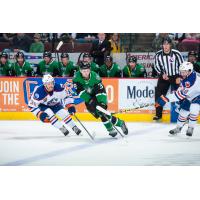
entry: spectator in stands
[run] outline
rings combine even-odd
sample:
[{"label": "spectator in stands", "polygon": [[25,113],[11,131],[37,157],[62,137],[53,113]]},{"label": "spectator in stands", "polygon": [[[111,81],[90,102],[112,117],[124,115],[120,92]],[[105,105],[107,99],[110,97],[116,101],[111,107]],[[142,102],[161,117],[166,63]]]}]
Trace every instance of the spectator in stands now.
[{"label": "spectator in stands", "polygon": [[75,72],[78,71],[78,67],[74,65],[74,63],[73,62],[69,60],[69,56],[68,53],[62,53],[61,56],[61,63],[60,61],[59,65],[61,72],[61,74],[62,76],[73,77]]},{"label": "spectator in stands", "polygon": [[120,48],[120,44],[119,35],[118,33],[113,33],[110,40],[109,41],[111,44],[111,53],[120,53],[121,52]]},{"label": "spectator in stands", "polygon": [[35,33],[37,34],[34,34],[34,42],[31,44],[29,52],[36,53],[43,53],[44,51],[44,45],[41,41],[41,37],[39,33]]},{"label": "spectator in stands", "polygon": [[121,52],[130,52],[134,51],[134,43],[136,39],[136,34],[134,33],[121,33],[119,34],[120,40],[120,46]]},{"label": "spectator in stands", "polygon": [[198,61],[197,60],[198,56],[197,58],[197,52],[193,51],[190,51],[188,54],[188,62],[191,62],[192,63],[194,67],[194,71],[198,72],[199,74],[200,72],[200,62]]},{"label": "spectator in stands", "polygon": [[105,60],[105,64],[100,67],[99,75],[102,77],[121,77],[122,74],[119,66],[115,63],[113,63],[113,58],[110,56],[106,56]]},{"label": "spectator in stands", "polygon": [[146,72],[145,67],[137,63],[137,58],[134,56],[130,56],[128,59],[128,63],[123,69],[123,77],[130,77],[128,78],[135,77],[144,77],[146,76]]},{"label": "spectator in stands", "polygon": [[72,36],[68,33],[59,33],[61,34],[57,34],[59,35],[57,36],[59,41],[63,41],[64,43],[68,43],[73,41],[73,40]]},{"label": "spectator in stands", "polygon": [[84,53],[83,56],[83,62],[86,62],[90,64],[91,70],[92,71],[97,72],[95,73],[99,74],[99,65],[92,61],[92,58],[90,54],[88,53]]},{"label": "spectator in stands", "polygon": [[97,34],[95,33],[77,33],[74,35],[76,40],[79,42],[90,42],[97,39]]},{"label": "spectator in stands", "polygon": [[50,42],[50,34],[48,33],[40,33],[41,39],[42,42],[45,43]]},{"label": "spectator in stands", "polygon": [[13,38],[16,34],[14,33],[1,33],[0,36],[0,42],[10,42],[8,43],[12,44]]},{"label": "spectator in stands", "polygon": [[14,52],[18,52],[18,51],[22,50],[26,52],[29,52],[30,46],[32,42],[31,38],[25,34],[23,33],[17,33],[17,34],[13,39],[13,46]]},{"label": "spectator in stands", "polygon": [[172,39],[173,39],[176,44],[180,42],[184,39],[185,39],[185,33],[171,33],[169,34]]},{"label": "spectator in stands", "polygon": [[185,39],[194,40],[199,40],[200,38],[200,33],[185,33]]},{"label": "spectator in stands", "polygon": [[42,76],[46,74],[51,74],[53,76],[60,76],[62,75],[60,70],[59,63],[57,61],[53,60],[51,52],[44,52],[43,55],[43,59],[38,65],[37,72],[37,76]]},{"label": "spectator in stands", "polygon": [[[161,49],[162,48],[162,44],[163,38],[170,36],[169,35],[169,33],[158,33],[154,39],[152,43],[152,47],[154,51],[157,51]],[[172,40],[172,48],[175,49],[176,48],[176,44],[174,40]]]},{"label": "spectator in stands", "polygon": [[111,49],[110,42],[104,38],[106,37],[105,33],[98,33],[98,40],[93,42],[91,50],[91,54],[94,59],[94,62],[98,64],[100,66],[104,64],[104,60],[107,55],[111,55],[110,54]]},{"label": "spectator in stands", "polygon": [[25,60],[25,56],[24,53],[19,51],[19,53],[18,51],[15,57],[16,57],[16,62],[12,64],[11,71],[12,76],[30,76],[30,77],[34,75],[34,73],[33,69],[30,64],[30,63]]},{"label": "spectator in stands", "polygon": [[0,76],[10,76],[11,74],[11,66],[12,66],[8,59],[8,54],[5,52],[1,52],[0,55]]}]

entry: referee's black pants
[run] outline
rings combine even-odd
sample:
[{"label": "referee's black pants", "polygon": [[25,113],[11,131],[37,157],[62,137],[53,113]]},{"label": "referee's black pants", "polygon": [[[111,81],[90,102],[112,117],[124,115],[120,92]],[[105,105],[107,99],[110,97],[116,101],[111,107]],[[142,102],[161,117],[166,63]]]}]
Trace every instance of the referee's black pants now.
[{"label": "referee's black pants", "polygon": [[[172,90],[177,90],[177,89],[179,86],[179,84],[176,84],[176,79],[180,76],[178,75],[174,75],[176,76],[171,76],[170,75],[169,80],[164,80],[161,75],[160,77],[159,77],[156,88],[155,89],[155,102],[156,102],[158,98],[162,95],[166,95],[171,85],[171,90],[174,91]],[[156,107],[156,116],[160,118],[162,118],[162,115],[163,107],[159,106],[160,107]]]}]

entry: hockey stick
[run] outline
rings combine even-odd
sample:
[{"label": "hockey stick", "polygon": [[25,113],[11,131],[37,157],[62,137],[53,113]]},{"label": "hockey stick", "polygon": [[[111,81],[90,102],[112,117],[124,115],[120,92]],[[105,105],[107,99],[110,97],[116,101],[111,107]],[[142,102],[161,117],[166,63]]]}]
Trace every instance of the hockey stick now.
[{"label": "hockey stick", "polygon": [[83,53],[82,51],[79,55],[77,62],[78,67],[79,65],[81,60],[80,60]]},{"label": "hockey stick", "polygon": [[94,141],[94,138],[85,127],[76,115],[74,113],[74,116],[76,119],[85,130],[93,141]]},{"label": "hockey stick", "polygon": [[57,61],[59,62],[59,56],[58,52],[62,45],[63,45],[63,41],[60,41],[57,46],[56,48],[56,52],[55,53],[57,57]]},{"label": "hockey stick", "polygon": [[128,54],[128,49],[127,47],[126,54],[126,59],[125,57],[126,61],[126,65],[128,65],[128,58],[131,56],[129,52]]},{"label": "hockey stick", "polygon": [[147,107],[156,105],[153,103],[147,103],[145,104],[139,105],[132,108],[126,109],[121,109],[117,112],[112,113],[112,114],[116,114],[125,113],[131,112],[135,110]]},{"label": "hockey stick", "polygon": [[[100,111],[100,112],[104,114],[104,117],[108,120],[106,121],[110,121],[112,123],[110,119],[109,120],[107,116],[111,116],[112,118],[112,114],[111,113],[100,106],[96,106],[96,109]],[[115,125],[113,125],[114,129],[120,134],[123,139],[124,137],[124,135],[117,129]]]}]

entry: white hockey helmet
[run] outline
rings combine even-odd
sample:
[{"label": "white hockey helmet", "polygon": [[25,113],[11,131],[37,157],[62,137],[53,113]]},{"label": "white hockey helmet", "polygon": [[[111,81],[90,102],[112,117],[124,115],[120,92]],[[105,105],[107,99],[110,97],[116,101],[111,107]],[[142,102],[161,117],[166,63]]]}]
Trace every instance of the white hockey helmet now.
[{"label": "white hockey helmet", "polygon": [[54,84],[54,78],[49,74],[45,75],[44,75],[42,79],[43,84],[45,84],[53,82]]},{"label": "white hockey helmet", "polygon": [[193,70],[193,64],[190,62],[185,61],[185,62],[182,63],[179,68],[179,71],[185,71],[192,72]]}]

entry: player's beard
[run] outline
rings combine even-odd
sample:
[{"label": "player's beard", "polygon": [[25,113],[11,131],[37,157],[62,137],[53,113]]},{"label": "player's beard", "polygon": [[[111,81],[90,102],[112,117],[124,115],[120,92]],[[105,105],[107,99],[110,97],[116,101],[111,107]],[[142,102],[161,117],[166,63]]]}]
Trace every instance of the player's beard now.
[{"label": "player's beard", "polygon": [[45,86],[45,88],[48,92],[52,92],[54,88],[54,86]]}]

